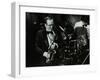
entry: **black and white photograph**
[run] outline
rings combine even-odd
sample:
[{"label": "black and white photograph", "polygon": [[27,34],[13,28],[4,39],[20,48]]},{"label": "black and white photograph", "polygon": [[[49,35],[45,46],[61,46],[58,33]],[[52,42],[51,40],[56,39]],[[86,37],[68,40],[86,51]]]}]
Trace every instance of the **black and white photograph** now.
[{"label": "black and white photograph", "polygon": [[55,6],[45,5],[40,5],[42,6],[24,3],[12,3],[12,17],[11,24],[12,22],[11,29],[12,34],[11,41],[12,45],[11,54],[11,72],[12,76],[17,77],[24,77],[37,76],[35,77],[42,76],[40,77],[52,76],[65,75],[65,80],[67,75],[71,74],[71,78],[73,73],[74,74],[78,74],[82,73],[82,74],[86,73],[87,74],[96,71],[98,62],[97,58],[98,56],[95,51],[99,50],[99,49],[95,47],[100,45],[96,44],[95,44],[97,39],[96,39],[95,35],[98,35],[95,33],[97,28],[96,13],[96,9],[94,8],[89,7],[68,6],[66,5],[65,7],[60,5],[59,6],[53,5]]},{"label": "black and white photograph", "polygon": [[50,66],[59,66],[64,65],[62,66],[73,65],[89,65],[90,63],[90,47],[89,49],[90,41],[90,15],[78,14],[69,14],[51,13],[27,12],[25,14],[25,33],[26,31],[25,38],[26,36],[25,40],[26,46],[25,44],[26,56],[26,67],[33,67]]}]

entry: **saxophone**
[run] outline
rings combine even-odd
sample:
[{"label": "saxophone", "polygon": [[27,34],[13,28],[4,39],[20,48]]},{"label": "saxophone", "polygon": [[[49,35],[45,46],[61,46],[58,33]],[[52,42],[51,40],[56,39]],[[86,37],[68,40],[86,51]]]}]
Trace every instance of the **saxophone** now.
[{"label": "saxophone", "polygon": [[[53,48],[52,50],[52,46],[51,48],[52,44],[48,49],[48,54],[50,54],[50,57],[48,58],[46,58],[46,63],[52,63],[53,60],[54,62],[54,57],[56,53],[57,45],[56,43],[54,50]],[[54,44],[54,43],[55,42],[51,43]]]}]

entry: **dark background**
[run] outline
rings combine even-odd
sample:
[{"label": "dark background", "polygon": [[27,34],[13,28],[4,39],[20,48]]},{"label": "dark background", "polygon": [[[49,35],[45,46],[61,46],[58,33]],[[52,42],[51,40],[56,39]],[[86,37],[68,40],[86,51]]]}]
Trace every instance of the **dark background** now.
[{"label": "dark background", "polygon": [[73,27],[75,23],[76,22],[82,20],[89,24],[89,15],[79,15],[75,14],[77,15],[69,14],[53,14],[49,13],[51,14],[45,13],[38,13],[26,12],[26,16],[25,14],[26,18],[26,67],[28,67],[39,66],[39,62],[40,62],[38,58],[40,56],[36,53],[34,44],[35,42],[36,33],[39,29],[43,28],[44,24],[44,18],[49,15],[53,16],[55,24],[55,25],[59,25],[63,27],[67,27],[68,33],[72,33],[73,31]]}]

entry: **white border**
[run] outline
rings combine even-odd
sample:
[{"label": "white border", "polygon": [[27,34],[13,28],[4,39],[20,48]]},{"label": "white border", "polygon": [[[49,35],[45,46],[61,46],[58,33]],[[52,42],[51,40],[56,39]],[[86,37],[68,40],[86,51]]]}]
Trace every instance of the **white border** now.
[{"label": "white border", "polygon": [[[57,75],[61,74],[61,75],[65,74],[81,72],[83,73],[85,72],[89,72],[93,71],[92,72],[96,71],[96,54],[94,54],[95,52],[94,47],[95,49],[95,42],[94,44],[95,40],[95,26],[94,28],[95,24],[95,9],[91,8],[87,9],[88,8],[75,8],[69,7],[65,8],[61,7],[52,7],[34,6],[25,4],[13,3],[13,8],[14,6],[15,10],[13,9],[15,13],[12,13],[16,15],[14,16],[16,17],[12,18],[12,22],[16,22],[14,23],[16,24],[12,25],[12,32],[13,30],[14,25],[15,27],[15,37],[13,36],[11,37],[14,37],[14,40],[12,39],[13,44],[15,43],[16,44],[12,46],[14,46],[15,50],[16,51],[11,51],[13,52],[11,53],[15,52],[15,55],[12,56],[13,62],[11,63],[15,65],[13,66],[12,64],[12,75],[14,75],[14,77],[26,76],[41,75],[54,75],[59,74]],[[90,48],[90,63],[91,61],[90,65],[82,65],[66,66],[68,65],[64,66],[60,66],[48,67],[50,68],[46,67],[38,67],[26,68],[25,61],[25,26],[26,28],[25,21],[25,12],[33,12],[50,13],[60,13],[65,14],[63,13],[68,14],[75,14],[90,15],[90,45],[91,43]],[[14,41],[15,39],[15,42],[13,42]],[[13,58],[14,56],[14,60]]]}]

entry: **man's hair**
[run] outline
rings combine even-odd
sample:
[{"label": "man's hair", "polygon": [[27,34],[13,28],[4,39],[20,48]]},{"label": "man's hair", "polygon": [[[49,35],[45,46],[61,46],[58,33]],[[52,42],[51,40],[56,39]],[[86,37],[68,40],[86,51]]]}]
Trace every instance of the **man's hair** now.
[{"label": "man's hair", "polygon": [[50,15],[50,16],[45,17],[44,19],[44,23],[46,23],[47,20],[52,20],[53,18],[54,17]]}]

